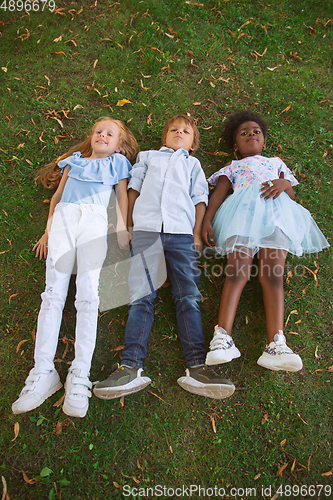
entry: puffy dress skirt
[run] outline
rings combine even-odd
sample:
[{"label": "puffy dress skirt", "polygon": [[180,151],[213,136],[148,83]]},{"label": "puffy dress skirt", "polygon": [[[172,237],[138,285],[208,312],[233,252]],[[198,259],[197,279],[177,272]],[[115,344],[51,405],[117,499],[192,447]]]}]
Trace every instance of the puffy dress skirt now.
[{"label": "puffy dress skirt", "polygon": [[212,223],[214,239],[217,252],[224,255],[237,250],[252,256],[256,254],[260,248],[270,248],[283,249],[295,255],[300,256],[304,253],[314,253],[328,247],[329,244],[313,219],[309,211],[294,201],[284,192],[274,200],[271,198],[265,201],[260,195],[261,184],[255,184],[245,188],[238,189],[223,202],[216,213]]}]

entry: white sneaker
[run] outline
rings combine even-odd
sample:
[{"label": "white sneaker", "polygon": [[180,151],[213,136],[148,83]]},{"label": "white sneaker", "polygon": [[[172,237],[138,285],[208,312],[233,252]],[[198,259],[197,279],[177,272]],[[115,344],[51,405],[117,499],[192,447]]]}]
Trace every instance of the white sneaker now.
[{"label": "white sneaker", "polygon": [[265,349],[263,353],[257,361],[258,365],[274,371],[282,370],[294,372],[301,370],[303,366],[300,356],[296,354],[287,346],[285,337],[282,330],[278,330],[280,331],[274,336],[274,341],[269,344]]},{"label": "white sneaker", "polygon": [[35,369],[32,368],[25,382],[25,386],[20,393],[19,397],[12,405],[12,410],[14,414],[19,414],[27,412],[36,408],[42,404],[46,399],[59,390],[62,386],[59,376],[56,370],[53,370],[48,373],[35,373]]},{"label": "white sneaker", "polygon": [[89,373],[83,370],[77,369],[71,369],[68,373],[65,384],[65,399],[63,405],[63,411],[66,415],[74,417],[84,417],[87,412],[89,404],[89,399],[92,394],[90,390],[93,386],[88,377]]},{"label": "white sneaker", "polygon": [[210,349],[208,353],[207,352],[206,363],[208,365],[214,365],[221,364],[229,362],[233,359],[240,357],[241,353],[235,345],[233,339],[227,333],[223,328],[216,325],[214,335],[212,340],[210,343]]}]

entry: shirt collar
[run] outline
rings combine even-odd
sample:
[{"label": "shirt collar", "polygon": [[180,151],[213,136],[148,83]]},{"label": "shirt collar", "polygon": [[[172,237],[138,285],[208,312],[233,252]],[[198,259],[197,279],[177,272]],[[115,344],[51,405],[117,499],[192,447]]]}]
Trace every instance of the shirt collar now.
[{"label": "shirt collar", "polygon": [[189,156],[189,152],[186,150],[182,148],[180,148],[176,151],[171,148],[165,147],[167,146],[162,146],[160,149],[161,152],[163,152],[180,155],[183,154],[187,159]]}]

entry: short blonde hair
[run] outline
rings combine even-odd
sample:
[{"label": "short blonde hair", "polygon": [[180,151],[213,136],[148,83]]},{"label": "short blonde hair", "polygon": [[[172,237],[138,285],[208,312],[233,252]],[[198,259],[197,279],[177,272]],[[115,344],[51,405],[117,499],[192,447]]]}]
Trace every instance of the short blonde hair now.
[{"label": "short blonde hair", "polygon": [[133,134],[123,122],[119,120],[113,119],[107,116],[104,116],[99,118],[92,128],[84,141],[70,148],[67,152],[38,171],[35,176],[35,181],[40,180],[44,186],[49,189],[55,189],[58,187],[61,177],[61,172],[58,166],[58,162],[70,156],[75,152],[80,151],[83,158],[84,157],[90,157],[92,153],[91,143],[91,139],[94,132],[99,123],[103,121],[108,120],[116,124],[119,130],[119,143],[120,153],[122,154],[130,161],[134,160],[139,151],[139,146]]},{"label": "short blonde hair", "polygon": [[193,129],[194,136],[193,137],[193,143],[191,148],[189,152],[191,154],[197,150],[199,146],[200,134],[194,119],[190,116],[183,114],[178,114],[169,119],[165,124],[163,129],[162,136],[162,145],[165,145],[166,141],[166,137],[169,130],[172,125],[177,121],[182,121]]}]

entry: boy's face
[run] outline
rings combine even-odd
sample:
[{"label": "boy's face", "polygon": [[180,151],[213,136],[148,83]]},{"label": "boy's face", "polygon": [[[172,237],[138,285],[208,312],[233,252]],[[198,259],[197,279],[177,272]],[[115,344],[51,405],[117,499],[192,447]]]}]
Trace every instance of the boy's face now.
[{"label": "boy's face", "polygon": [[181,148],[182,148],[190,152],[192,148],[193,144],[194,136],[194,132],[191,126],[186,124],[183,120],[178,120],[172,123],[167,133],[165,142],[165,146],[172,149],[176,151]]}]

